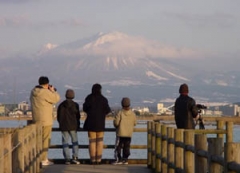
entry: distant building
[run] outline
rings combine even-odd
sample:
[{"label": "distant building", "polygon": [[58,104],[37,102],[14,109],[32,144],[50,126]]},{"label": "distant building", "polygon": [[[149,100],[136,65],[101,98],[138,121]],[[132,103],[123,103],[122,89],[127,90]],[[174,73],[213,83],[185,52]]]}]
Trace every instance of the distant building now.
[{"label": "distant building", "polygon": [[239,116],[240,108],[238,105],[234,104],[230,104],[228,105],[216,106],[212,106],[207,109],[206,112],[206,116],[212,115],[213,116]]},{"label": "distant building", "polygon": [[14,110],[16,111],[12,111],[8,113],[8,116],[15,117],[20,117],[24,115],[23,111],[19,110]]},{"label": "distant building", "polygon": [[219,110],[223,112],[223,115],[228,116],[239,116],[239,111],[240,109],[238,105],[234,104],[228,104],[230,105],[220,106],[219,105]]},{"label": "distant building", "polygon": [[5,114],[5,105],[1,104],[0,105],[0,116],[4,116]]},{"label": "distant building", "polygon": [[21,101],[18,105],[18,109],[24,111],[24,112],[28,110],[29,110],[30,106],[29,106],[28,102],[24,101],[22,103]]},{"label": "distant building", "polygon": [[201,114],[201,115],[206,116],[222,116],[223,115],[222,111],[216,110],[203,110]]},{"label": "distant building", "polygon": [[141,114],[140,115],[146,114],[144,113],[149,113],[150,112],[148,107],[138,107],[131,110],[136,111],[137,111]]},{"label": "distant building", "polygon": [[174,114],[173,113],[173,109],[172,109],[174,105],[170,105],[169,107],[165,107],[163,103],[158,103],[157,106],[157,113],[161,115],[165,114],[170,115]]},{"label": "distant building", "polygon": [[9,111],[7,112],[15,110],[18,108],[18,104],[13,104],[9,103],[11,104],[4,104],[6,109],[6,111]]}]

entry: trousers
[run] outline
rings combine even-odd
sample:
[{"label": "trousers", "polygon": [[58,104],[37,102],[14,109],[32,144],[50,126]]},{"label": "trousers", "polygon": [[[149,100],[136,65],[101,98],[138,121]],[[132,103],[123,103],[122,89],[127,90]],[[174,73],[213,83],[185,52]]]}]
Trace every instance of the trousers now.
[{"label": "trousers", "polygon": [[91,162],[101,162],[103,149],[103,140],[104,132],[96,132],[90,131],[88,132],[89,144],[89,153]]},{"label": "trousers", "polygon": [[78,150],[79,150],[78,146],[78,142],[77,131],[73,130],[74,131],[64,131],[60,132],[62,133],[62,139],[63,151],[63,155],[65,159],[70,159],[69,141],[69,138],[71,138],[72,148],[72,156],[74,157],[78,157]]}]

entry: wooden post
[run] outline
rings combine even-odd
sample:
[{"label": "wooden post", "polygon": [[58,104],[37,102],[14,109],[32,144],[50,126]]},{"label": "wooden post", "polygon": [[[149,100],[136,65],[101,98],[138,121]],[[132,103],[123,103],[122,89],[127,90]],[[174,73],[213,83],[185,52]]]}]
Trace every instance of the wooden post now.
[{"label": "wooden post", "polygon": [[41,165],[42,151],[42,125],[39,123],[37,123],[36,126],[37,137],[36,141],[37,139],[36,146],[36,162],[37,166],[36,169],[37,167],[36,171],[39,172],[40,172]]},{"label": "wooden post", "polygon": [[[176,169],[184,170],[182,169],[184,169],[184,148],[179,146],[175,146],[175,163]],[[175,129],[175,143],[183,144],[184,140],[183,133],[184,135],[184,129]]]},{"label": "wooden post", "polygon": [[30,161],[29,156],[29,148],[30,148],[28,140],[29,136],[29,129],[28,127],[30,126],[26,126],[24,129],[24,140],[23,144],[24,150],[23,149],[24,153],[24,160],[25,166],[24,164],[25,168],[25,172],[28,173],[30,173],[29,168],[30,168],[29,165]]},{"label": "wooden post", "polygon": [[233,122],[227,122],[226,125],[226,132],[227,130],[226,134],[227,132],[226,137],[226,142],[228,143],[229,142],[233,142]]},{"label": "wooden post", "polygon": [[231,173],[240,172],[240,170],[236,171],[230,171],[228,168],[230,167],[230,163],[234,162],[236,163],[240,163],[240,143],[236,143],[230,142],[229,143],[225,143],[225,153],[224,151],[225,157],[225,173]]},{"label": "wooden post", "polygon": [[[208,138],[208,151],[209,155],[214,156],[214,155],[218,156],[222,156],[223,152],[223,145],[219,145],[222,144],[223,144],[223,138]],[[209,173],[221,173],[223,170],[221,165],[217,163],[211,162],[209,159]]]},{"label": "wooden post", "polygon": [[34,152],[36,145],[35,146],[34,135],[34,126],[33,124],[29,126],[29,133],[28,131],[29,135],[28,139],[29,147],[29,171],[30,173],[34,173],[34,161],[33,163],[34,157]]},{"label": "wooden post", "polygon": [[[218,121],[217,122],[217,130],[223,130],[224,128],[225,122],[220,120]],[[217,134],[217,138],[223,138],[224,136],[224,134]]]},{"label": "wooden post", "polygon": [[184,167],[185,173],[194,173],[195,169],[193,168],[195,168],[194,159],[194,153],[191,151],[186,150],[186,147],[189,147],[190,148],[194,146],[194,131],[192,130],[185,130],[184,133],[184,137],[185,149],[184,156],[185,154],[184,163]]},{"label": "wooden post", "polygon": [[161,169],[162,167],[162,172],[160,173],[167,173],[168,169],[167,160],[167,127],[166,125],[162,125],[161,129],[162,135],[162,146],[161,150],[162,156],[162,160],[161,164],[162,162]]},{"label": "wooden post", "polygon": [[7,134],[3,135],[3,161],[4,159],[3,167],[4,169],[3,168],[3,173],[11,173],[12,171],[12,151],[11,136],[12,138],[11,134]]},{"label": "wooden post", "polygon": [[[174,129],[173,127],[169,127],[167,128],[168,144],[167,151],[168,165],[171,164],[173,166],[174,164],[174,149],[175,151],[174,142],[175,142],[174,139]],[[168,172],[169,173],[175,173],[175,171],[174,167],[173,167],[168,166]]]},{"label": "wooden post", "polygon": [[4,135],[0,134],[0,173],[4,173],[4,154],[3,141],[4,141],[3,136]]},{"label": "wooden post", "polygon": [[151,167],[153,169],[155,169],[155,159],[156,161],[155,155],[156,157],[155,151],[156,153],[155,148],[155,122],[151,122],[151,135],[152,133],[151,142],[151,146],[152,156],[151,154],[152,159],[151,159],[152,161],[151,164],[152,162]]},{"label": "wooden post", "polygon": [[161,125],[160,123],[156,123],[155,125],[156,137],[155,141],[156,143],[155,142],[156,152],[156,158],[155,171],[156,173],[160,173],[161,171],[161,161],[160,156],[161,158],[161,146],[162,148],[161,141]]},{"label": "wooden post", "polygon": [[[197,153],[195,153],[195,173],[206,173],[208,169],[208,165],[207,158],[203,157],[197,155]],[[207,138],[205,134],[196,134],[195,137],[195,150],[197,151],[204,150],[202,151],[207,151]]]},{"label": "wooden post", "polygon": [[32,149],[32,159],[33,169],[33,173],[37,172],[37,165],[38,167],[37,163],[36,159],[37,161],[37,126],[38,125],[34,124],[32,126],[32,135],[33,145],[34,147]]},{"label": "wooden post", "polygon": [[151,152],[152,154],[151,145],[151,136],[152,138],[151,131],[151,125],[152,125],[150,121],[148,121],[147,124],[147,131],[148,135],[147,133],[148,141],[147,146],[148,150],[147,165],[148,168],[151,168],[152,163],[152,159]]}]

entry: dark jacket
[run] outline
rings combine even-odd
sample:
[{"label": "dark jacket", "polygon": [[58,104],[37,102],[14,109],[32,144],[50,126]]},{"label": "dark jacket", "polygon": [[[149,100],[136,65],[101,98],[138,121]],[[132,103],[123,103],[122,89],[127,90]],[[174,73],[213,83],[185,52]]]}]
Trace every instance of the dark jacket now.
[{"label": "dark jacket", "polygon": [[76,129],[80,128],[80,115],[79,104],[75,102],[71,99],[67,99],[61,103],[58,107],[57,112],[57,120],[59,123],[59,127],[61,131],[67,131],[78,130]]},{"label": "dark jacket", "polygon": [[182,94],[176,99],[175,104],[175,108],[174,106],[175,112],[175,120],[177,127],[177,128],[188,129],[195,129],[195,125],[193,117],[194,119],[198,114],[198,110],[196,106],[195,100],[187,95],[184,95]]},{"label": "dark jacket", "polygon": [[84,123],[84,129],[88,131],[100,132],[105,130],[105,118],[107,114],[111,112],[111,110],[108,104],[108,100],[102,95],[100,89],[98,88],[93,87],[92,92],[92,93],[87,96],[83,105],[83,110],[87,115],[87,117]]}]

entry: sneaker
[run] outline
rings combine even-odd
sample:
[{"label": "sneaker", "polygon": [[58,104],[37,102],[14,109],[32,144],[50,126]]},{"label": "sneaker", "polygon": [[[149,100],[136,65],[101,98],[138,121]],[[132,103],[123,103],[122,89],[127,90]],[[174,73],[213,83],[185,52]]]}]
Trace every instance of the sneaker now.
[{"label": "sneaker", "polygon": [[122,164],[127,165],[128,165],[128,161],[127,160],[123,160],[122,163]]},{"label": "sneaker", "polygon": [[120,165],[124,163],[121,161],[115,161],[111,163],[114,165]]},{"label": "sneaker", "polygon": [[76,164],[80,164],[79,160],[78,162],[78,157],[73,157],[72,162],[72,163]]},{"label": "sneaker", "polygon": [[44,166],[53,165],[54,163],[48,160],[45,160],[41,162],[42,166]]},{"label": "sneaker", "polygon": [[70,159],[66,159],[65,163],[66,165],[70,165],[71,163]]}]

